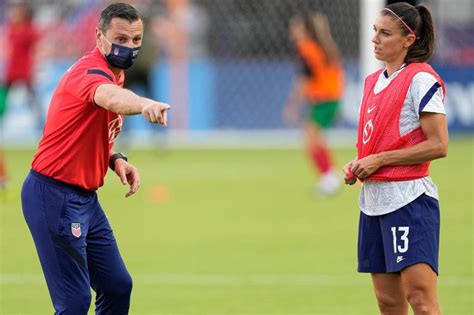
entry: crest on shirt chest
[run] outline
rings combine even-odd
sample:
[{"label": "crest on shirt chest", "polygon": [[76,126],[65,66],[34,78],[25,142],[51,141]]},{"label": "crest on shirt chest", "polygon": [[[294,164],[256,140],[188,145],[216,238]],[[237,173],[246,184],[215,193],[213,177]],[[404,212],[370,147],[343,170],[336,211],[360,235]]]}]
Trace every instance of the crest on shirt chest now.
[{"label": "crest on shirt chest", "polygon": [[118,115],[118,117],[110,121],[108,126],[109,132],[109,144],[114,143],[116,139],[122,128],[123,123],[123,119],[121,115]]},{"label": "crest on shirt chest", "polygon": [[374,130],[374,126],[373,119],[375,115],[375,110],[377,109],[377,105],[373,104],[369,106],[367,106],[366,121],[366,122],[363,129],[362,140],[363,144],[367,144],[370,140],[373,134]]}]

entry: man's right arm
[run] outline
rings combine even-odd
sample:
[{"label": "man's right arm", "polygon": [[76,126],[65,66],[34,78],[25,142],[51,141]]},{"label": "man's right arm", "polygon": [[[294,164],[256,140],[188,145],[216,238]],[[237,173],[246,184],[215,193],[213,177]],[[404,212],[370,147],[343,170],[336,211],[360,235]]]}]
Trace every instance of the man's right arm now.
[{"label": "man's right arm", "polygon": [[151,99],[139,96],[129,90],[125,89],[113,84],[102,84],[95,89],[94,100],[95,104],[115,113],[126,115],[142,114],[145,118],[145,119],[151,123],[158,123],[167,126],[167,116],[166,111],[170,109],[169,105],[164,103],[158,102]]}]

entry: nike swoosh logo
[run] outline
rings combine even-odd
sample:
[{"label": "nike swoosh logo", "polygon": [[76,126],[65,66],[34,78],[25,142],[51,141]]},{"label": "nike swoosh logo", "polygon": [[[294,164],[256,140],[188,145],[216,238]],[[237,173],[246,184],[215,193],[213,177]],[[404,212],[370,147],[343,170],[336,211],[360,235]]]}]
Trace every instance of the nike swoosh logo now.
[{"label": "nike swoosh logo", "polygon": [[405,258],[401,256],[399,256],[398,258],[397,256],[396,263],[400,263],[401,261],[405,260]]},{"label": "nike swoosh logo", "polygon": [[370,113],[378,106],[373,106],[375,107],[369,108],[367,112]]}]

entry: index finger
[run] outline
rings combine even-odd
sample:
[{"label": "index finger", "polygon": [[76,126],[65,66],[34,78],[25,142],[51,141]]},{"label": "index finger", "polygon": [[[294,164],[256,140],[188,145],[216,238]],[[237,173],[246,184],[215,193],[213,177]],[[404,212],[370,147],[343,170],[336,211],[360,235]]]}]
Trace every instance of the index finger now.
[{"label": "index finger", "polygon": [[136,193],[138,189],[139,185],[135,184],[135,181],[134,184],[133,182],[131,186],[130,184],[130,190],[126,193],[125,197],[128,197]]},{"label": "index finger", "polygon": [[140,187],[140,180],[137,175],[137,178],[132,182],[130,191],[133,193],[136,193],[137,192],[139,187]]},{"label": "index finger", "polygon": [[124,196],[128,197],[136,193],[140,185],[140,177],[139,173],[137,169],[133,168],[131,174],[131,178],[130,189],[128,193]]},{"label": "index finger", "polygon": [[168,111],[164,110],[162,112],[162,125],[166,127],[167,125],[167,112]]}]

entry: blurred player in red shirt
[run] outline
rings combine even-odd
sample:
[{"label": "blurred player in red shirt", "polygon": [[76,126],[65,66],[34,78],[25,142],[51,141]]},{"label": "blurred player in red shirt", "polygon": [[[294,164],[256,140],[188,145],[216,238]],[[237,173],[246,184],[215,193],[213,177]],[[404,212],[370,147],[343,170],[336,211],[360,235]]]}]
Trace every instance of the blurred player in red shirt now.
[{"label": "blurred player in red shirt", "polygon": [[6,36],[8,44],[6,47],[7,51],[5,81],[6,86],[10,86],[16,83],[24,83],[27,87],[29,92],[32,92],[32,80],[34,68],[34,51],[38,38],[38,32],[32,21],[32,10],[24,2],[19,2],[11,5],[8,12],[9,23],[6,28]]},{"label": "blurred player in red shirt", "polygon": [[[38,39],[38,32],[32,20],[33,12],[23,1],[12,3],[8,8],[7,14],[8,20],[6,27],[6,43],[5,47],[6,53],[4,81],[2,85],[2,90],[0,94],[0,121],[5,113],[8,94],[11,87],[15,84],[23,84],[26,88],[28,96],[27,102],[29,106],[34,114],[34,121],[42,126],[41,111],[35,99],[33,86],[34,60],[35,47]],[[6,182],[6,168],[3,154],[3,150],[0,150],[0,189],[3,188]]]}]

